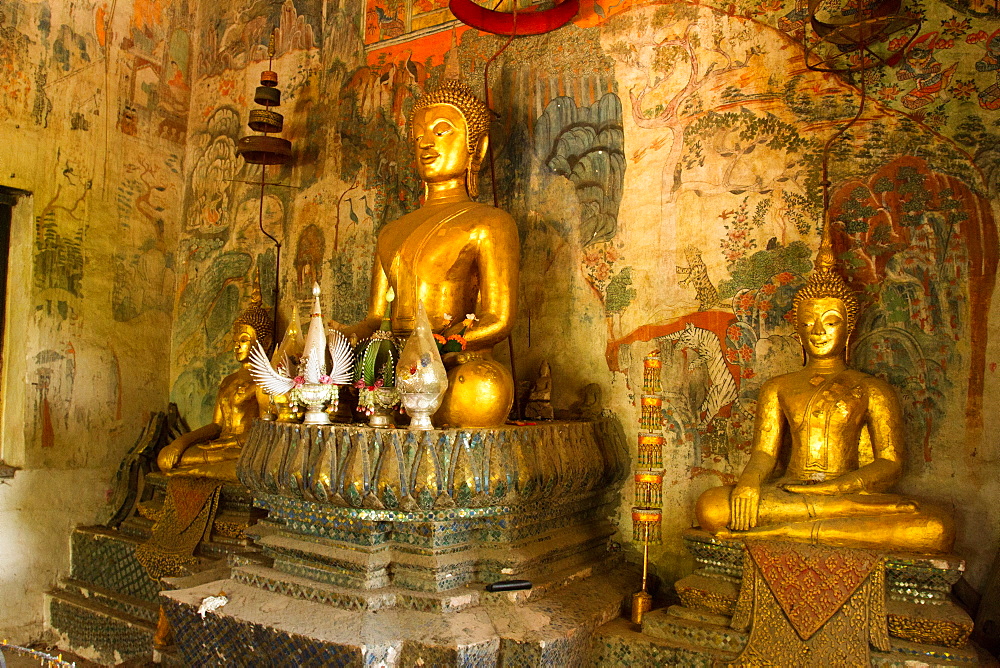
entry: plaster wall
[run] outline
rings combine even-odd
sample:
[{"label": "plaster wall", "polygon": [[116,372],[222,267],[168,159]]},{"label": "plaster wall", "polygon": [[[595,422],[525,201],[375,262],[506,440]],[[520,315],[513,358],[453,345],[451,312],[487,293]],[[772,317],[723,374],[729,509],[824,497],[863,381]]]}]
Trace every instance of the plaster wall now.
[{"label": "plaster wall", "polygon": [[0,486],[0,565],[3,604],[0,608],[0,635],[21,642],[42,632],[43,592],[69,569],[69,534],[74,525],[92,523],[104,517],[111,479],[124,453],[139,435],[151,411],[166,409],[169,349],[183,151],[187,118],[187,70],[190,51],[184,2],[83,3],[7,0],[0,3],[0,185],[30,193],[15,209],[4,357],[3,439],[0,457],[24,469]]},{"label": "plaster wall", "polygon": [[[522,246],[522,275],[515,343],[519,376],[529,379],[543,358],[552,364],[556,408],[569,407],[588,383],[598,384],[605,407],[636,435],[643,355],[657,347],[663,356],[664,415],[668,428],[662,545],[653,550],[654,565],[669,579],[687,568],[678,533],[693,522],[692,503],[707,486],[733,482],[748,457],[756,394],[762,381],[802,363],[788,317],[792,296],[807,275],[819,240],[821,151],[825,142],[859,110],[861,79],[811,71],[804,62],[802,3],[766,0],[708,3],[583,1],[575,22],[549,35],[518,38],[491,64],[490,102],[500,118],[492,127],[498,200],[518,220]],[[278,26],[274,68],[280,74],[286,130],[297,151],[293,165],[270,170],[265,192],[264,226],[283,242],[279,283],[281,324],[319,279],[327,316],[348,323],[362,315],[375,236],[381,225],[418,205],[420,190],[403,130],[413,100],[447,73],[483,90],[485,64],[506,41],[454,23],[443,0],[291,0],[269,8],[239,0],[222,0],[197,16],[200,49],[192,90],[171,368],[172,395],[194,424],[207,422],[218,381],[233,368],[225,338],[258,273],[272,285],[275,250],[256,228],[259,188],[239,182],[260,179],[235,156],[272,26]],[[837,250],[867,306],[851,351],[854,365],[892,381],[906,410],[908,473],[901,490],[955,506],[970,584],[981,587],[998,546],[996,342],[998,317],[992,297],[997,268],[998,16],[990,2],[951,0],[917,7],[922,23],[909,34],[892,35],[880,47],[901,57],[868,73],[865,111],[845,139],[831,146],[831,213]],[[620,542],[632,549],[627,486],[620,514]],[[485,169],[481,189],[488,202],[492,183]]]}]

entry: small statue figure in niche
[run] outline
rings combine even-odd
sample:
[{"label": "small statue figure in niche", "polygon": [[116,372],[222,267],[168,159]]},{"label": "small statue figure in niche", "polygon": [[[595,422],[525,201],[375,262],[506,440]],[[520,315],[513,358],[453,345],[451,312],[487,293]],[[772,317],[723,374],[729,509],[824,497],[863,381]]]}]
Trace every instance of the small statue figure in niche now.
[{"label": "small statue figure in niche", "polygon": [[556,415],[561,419],[594,420],[599,418],[603,411],[603,392],[601,386],[597,383],[590,383],[579,389],[578,400],[572,403],[568,409],[561,409]]},{"label": "small statue figure in niche", "polygon": [[184,475],[236,481],[236,464],[251,424],[259,415],[257,388],[249,369],[250,350],[258,340],[265,349],[270,347],[273,335],[273,323],[267,310],[262,305],[259,286],[255,286],[251,299],[251,304],[236,320],[233,327],[234,353],[241,367],[221,381],[212,422],[180,436],[160,451],[156,460],[160,470],[170,475]]},{"label": "small statue figure in niche", "polygon": [[554,414],[551,402],[552,379],[550,366],[547,361],[543,361],[539,368],[539,375],[532,385],[525,406],[525,418],[530,420],[541,419],[554,419]]}]

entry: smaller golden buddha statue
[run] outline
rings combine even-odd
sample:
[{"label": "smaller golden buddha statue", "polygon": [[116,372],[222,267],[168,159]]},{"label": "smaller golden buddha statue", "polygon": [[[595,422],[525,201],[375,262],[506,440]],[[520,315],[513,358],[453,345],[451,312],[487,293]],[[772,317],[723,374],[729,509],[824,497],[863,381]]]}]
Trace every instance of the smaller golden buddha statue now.
[{"label": "smaller golden buddha statue", "polygon": [[256,384],[250,374],[248,362],[251,348],[258,339],[266,350],[272,344],[273,324],[267,310],[262,306],[259,288],[255,286],[250,305],[234,322],[233,330],[234,352],[240,368],[222,380],[217,396],[212,423],[182,435],[161,450],[156,460],[160,470],[170,475],[194,476],[236,481],[236,465],[250,425],[259,414]]},{"label": "smaller golden buddha statue", "polygon": [[386,225],[378,235],[367,318],[352,326],[334,325],[348,336],[361,340],[378,330],[387,305],[390,287],[397,296],[391,307],[392,332],[403,339],[413,332],[418,301],[425,307],[433,332],[444,337],[460,334],[473,313],[475,323],[464,332],[465,350],[443,355],[450,385],[434,418],[436,424],[463,427],[497,426],[506,420],[513,401],[514,381],[505,366],[492,359],[492,348],[509,335],[515,313],[519,263],[519,237],[512,217],[500,209],[473,201],[478,194],[478,172],[487,151],[490,111],[467,87],[455,81],[445,81],[438,89],[419,98],[411,116],[410,131],[419,175],[425,184],[425,201],[420,208]]},{"label": "smaller golden buddha statue", "polygon": [[929,553],[950,552],[954,541],[953,521],[948,513],[927,503],[887,492],[902,475],[904,461],[903,415],[894,389],[884,381],[846,366],[847,342],[857,319],[858,299],[834,270],[834,257],[828,239],[824,238],[813,273],[794,299],[796,329],[808,359],[803,369],[765,381],[759,393],[751,457],[735,485],[711,488],[702,494],[695,509],[700,527],[721,537],[775,538],[824,545]]}]

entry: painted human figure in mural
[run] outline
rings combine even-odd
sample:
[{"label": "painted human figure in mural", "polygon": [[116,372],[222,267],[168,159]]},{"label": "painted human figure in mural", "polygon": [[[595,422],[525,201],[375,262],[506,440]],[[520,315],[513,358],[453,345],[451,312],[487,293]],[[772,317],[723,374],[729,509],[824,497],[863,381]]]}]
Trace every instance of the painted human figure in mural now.
[{"label": "painted human figure in mural", "polygon": [[462,334],[467,346],[462,352],[445,354],[444,361],[449,370],[449,389],[434,420],[454,426],[495,426],[505,422],[513,400],[513,380],[509,371],[490,356],[494,345],[508,337],[515,314],[519,264],[519,239],[515,223],[507,212],[472,200],[478,193],[478,172],[487,149],[490,111],[464,84],[446,80],[438,89],[421,97],[414,106],[410,132],[419,174],[425,185],[425,201],[417,210],[387,224],[378,235],[367,317],[355,326],[341,326],[343,333],[360,338],[370,336],[380,325],[390,287],[396,296],[392,304],[392,325],[395,335],[406,338],[414,329],[417,301],[423,302],[435,332],[445,337],[462,332],[467,314],[475,314],[474,325]]},{"label": "painted human figure in mural", "polygon": [[1000,108],[1000,28],[989,37],[986,47],[986,54],[974,64],[977,72],[996,72],[997,82],[981,91],[979,95],[980,104],[984,109],[993,110]]},{"label": "painted human figure in mural", "polygon": [[[902,412],[894,389],[884,381],[846,366],[847,342],[857,318],[858,299],[833,270],[833,251],[824,243],[814,274],[795,297],[796,328],[808,360],[802,370],[772,378],[763,385],[759,394],[752,455],[736,484],[708,489],[698,500],[696,511],[700,527],[722,537],[774,538],[831,545],[933,553],[950,551],[954,541],[953,521],[946,512],[904,496],[886,493],[902,474],[904,449]],[[872,452],[866,457],[863,434],[867,428]],[[783,451],[785,436],[790,436],[790,447]]]},{"label": "painted human figure in mural", "polygon": [[211,423],[182,435],[161,450],[157,458],[158,467],[169,475],[185,475],[236,481],[236,465],[250,425],[259,415],[257,387],[250,374],[248,361],[250,351],[256,341],[269,350],[273,335],[273,324],[267,310],[262,307],[259,288],[255,288],[251,304],[236,320],[233,327],[234,353],[240,366],[237,371],[224,378],[220,385]]},{"label": "painted human figure in mural", "polygon": [[942,65],[934,56],[934,46],[938,33],[934,32],[922,36],[915,40],[908,51],[897,73],[897,77],[900,81],[913,80],[916,86],[900,100],[907,108],[916,109],[923,107],[935,101],[942,90],[946,88],[957,67],[956,63],[942,71]]}]

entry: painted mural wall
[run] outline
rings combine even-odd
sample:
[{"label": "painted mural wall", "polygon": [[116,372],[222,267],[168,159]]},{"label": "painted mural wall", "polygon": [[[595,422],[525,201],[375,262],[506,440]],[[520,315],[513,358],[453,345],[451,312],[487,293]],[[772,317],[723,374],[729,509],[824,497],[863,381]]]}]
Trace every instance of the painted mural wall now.
[{"label": "painted mural wall", "polygon": [[[349,323],[362,315],[375,235],[382,225],[418,205],[421,193],[405,138],[405,122],[415,97],[444,76],[458,77],[488,94],[498,118],[492,130],[496,194],[518,222],[522,246],[522,286],[514,341],[519,375],[529,379],[544,358],[552,364],[557,409],[571,406],[589,384],[598,384],[602,403],[635,435],[644,354],[661,350],[668,438],[664,538],[653,559],[667,578],[686,567],[678,532],[693,523],[692,503],[706,487],[733,481],[748,458],[756,395],[763,380],[802,364],[790,322],[791,297],[807,276],[819,240],[821,156],[824,145],[859,110],[864,84],[865,108],[851,131],[830,147],[831,213],[836,248],[867,307],[852,344],[852,363],[895,384],[906,410],[909,469],[903,490],[955,506],[959,521],[958,551],[969,559],[968,581],[980,587],[997,549],[1000,489],[997,482],[998,313],[992,299],[997,267],[997,197],[1000,186],[1000,18],[994,3],[969,0],[914,4],[911,32],[889,36],[879,47],[900,56],[859,78],[808,69],[802,44],[806,4],[792,0],[744,0],[716,3],[585,0],[575,22],[549,35],[516,39],[483,71],[507,40],[463,27],[439,0],[287,0],[280,5],[224,0],[198,13],[199,50],[191,66],[191,95],[172,355],[172,393],[193,424],[207,421],[218,381],[233,368],[225,337],[255,274],[272,285],[276,253],[257,228],[259,169],[246,168],[235,154],[260,70],[266,69],[266,36],[275,28],[287,136],[296,146],[294,165],[269,171],[263,210],[265,228],[282,240],[279,307],[284,320],[319,279],[330,318]],[[625,489],[620,520],[626,545],[631,490]],[[481,191],[489,202],[495,185],[484,169]]]},{"label": "painted mural wall", "polygon": [[5,438],[0,455],[25,469],[0,488],[0,587],[5,593],[0,619],[3,636],[23,640],[27,629],[40,625],[43,609],[42,594],[69,565],[69,533],[75,524],[93,523],[102,517],[112,475],[153,411],[166,408],[177,238],[183,192],[183,148],[186,137],[192,46],[187,3],[155,0],[74,3],[43,0],[0,0],[0,186],[31,192],[26,226],[13,232],[11,300],[25,316],[9,322],[5,362],[19,374],[9,382],[8,395],[23,393],[24,412],[5,411]]}]

